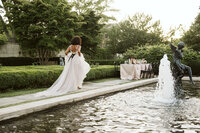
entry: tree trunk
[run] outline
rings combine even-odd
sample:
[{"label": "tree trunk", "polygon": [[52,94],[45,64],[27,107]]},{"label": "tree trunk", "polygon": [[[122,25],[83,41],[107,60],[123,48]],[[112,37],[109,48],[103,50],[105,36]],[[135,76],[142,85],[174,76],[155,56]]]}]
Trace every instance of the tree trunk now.
[{"label": "tree trunk", "polygon": [[[13,42],[15,43],[16,41],[16,37],[14,28],[11,24],[11,21],[9,17],[8,16],[8,20],[12,33],[12,35],[10,35],[6,25],[4,21],[3,20],[2,16],[1,15],[0,20],[2,23],[4,29],[4,33],[5,32],[8,39],[8,41]],[[7,0],[2,0],[3,7],[7,15],[8,14],[9,14],[8,8],[4,5],[7,5],[5,4]]]},{"label": "tree trunk", "polygon": [[6,25],[4,21],[3,20],[2,16],[0,14],[0,22],[2,23],[3,29],[7,37],[8,41],[12,42],[10,41],[12,41],[12,37],[10,35]]},{"label": "tree trunk", "polygon": [[41,49],[38,49],[39,61],[40,65],[46,65],[48,63],[50,54],[51,52],[43,48],[39,48]]},{"label": "tree trunk", "polygon": [[17,37],[16,39],[16,35],[14,29],[14,28],[11,27],[12,31],[12,42],[16,43]]}]

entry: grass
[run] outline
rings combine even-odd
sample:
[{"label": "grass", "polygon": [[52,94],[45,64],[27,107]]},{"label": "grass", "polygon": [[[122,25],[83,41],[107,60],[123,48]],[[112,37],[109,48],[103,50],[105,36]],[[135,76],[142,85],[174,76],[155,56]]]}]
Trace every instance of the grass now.
[{"label": "grass", "polygon": [[[65,67],[57,65],[45,65],[33,66],[29,65],[31,66],[4,66],[0,67],[0,72],[14,72],[18,71],[33,70],[43,70],[47,71],[56,70],[61,70]],[[95,66],[97,65],[91,65],[91,68],[95,68],[99,67],[97,68],[109,67],[113,67],[113,65],[101,65]]]},{"label": "grass", "polygon": [[56,65],[40,66],[42,65],[38,66],[2,66],[0,69],[1,72],[8,72],[17,71],[32,70],[44,70],[48,71],[54,69],[52,70],[59,69],[63,69],[63,66]]},{"label": "grass", "polygon": [[17,96],[21,95],[30,94],[42,91],[48,89],[46,88],[33,88],[35,89],[31,88],[27,88],[29,89],[15,90],[10,90],[6,92],[2,93],[1,91],[0,96],[0,98],[9,97]]},{"label": "grass", "polygon": [[94,83],[98,83],[110,81],[115,80],[120,80],[120,78],[116,78],[118,77],[114,78],[107,78],[95,80],[91,81]]}]

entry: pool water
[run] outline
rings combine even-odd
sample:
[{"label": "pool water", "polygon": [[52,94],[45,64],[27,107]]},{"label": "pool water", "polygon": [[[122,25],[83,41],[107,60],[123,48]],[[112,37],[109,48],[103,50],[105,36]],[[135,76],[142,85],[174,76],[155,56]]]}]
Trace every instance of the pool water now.
[{"label": "pool water", "polygon": [[196,86],[191,86],[190,82],[184,82],[183,86],[184,88],[184,95],[173,103],[169,104],[157,102],[154,101],[155,84],[126,91],[87,100],[80,102],[67,105],[63,105],[43,111],[39,112],[23,117],[13,120],[4,121],[0,123],[0,132],[5,133],[65,133],[79,133],[83,132],[102,133],[150,133],[154,132],[157,133],[166,133],[170,132],[177,133],[200,133],[200,82],[196,82]]}]

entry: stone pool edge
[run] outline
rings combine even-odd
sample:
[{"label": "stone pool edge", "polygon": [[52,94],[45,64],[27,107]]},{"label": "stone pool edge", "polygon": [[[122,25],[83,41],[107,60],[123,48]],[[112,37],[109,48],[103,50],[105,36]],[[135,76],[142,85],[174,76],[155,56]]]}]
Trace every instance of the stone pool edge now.
[{"label": "stone pool edge", "polygon": [[139,87],[154,83],[155,83],[159,80],[157,78],[153,78],[151,79],[141,80],[129,83],[124,83],[126,84],[112,86],[100,88],[98,89],[90,90],[78,93],[66,95],[63,96],[46,99],[31,102],[18,105],[11,106],[3,108],[0,109],[0,121],[7,120],[13,118],[15,118],[32,113],[40,111],[56,106],[63,104],[67,104],[84,100],[107,94],[111,93],[118,92],[122,91]]}]

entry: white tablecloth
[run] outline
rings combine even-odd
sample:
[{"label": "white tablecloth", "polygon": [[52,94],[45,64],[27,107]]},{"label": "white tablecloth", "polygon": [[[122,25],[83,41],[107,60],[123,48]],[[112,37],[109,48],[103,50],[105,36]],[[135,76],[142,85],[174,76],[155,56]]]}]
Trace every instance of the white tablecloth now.
[{"label": "white tablecloth", "polygon": [[120,78],[124,80],[126,79],[130,80],[134,79],[138,80],[139,78],[140,80],[141,70],[146,70],[150,67],[152,66],[149,64],[120,64]]}]

